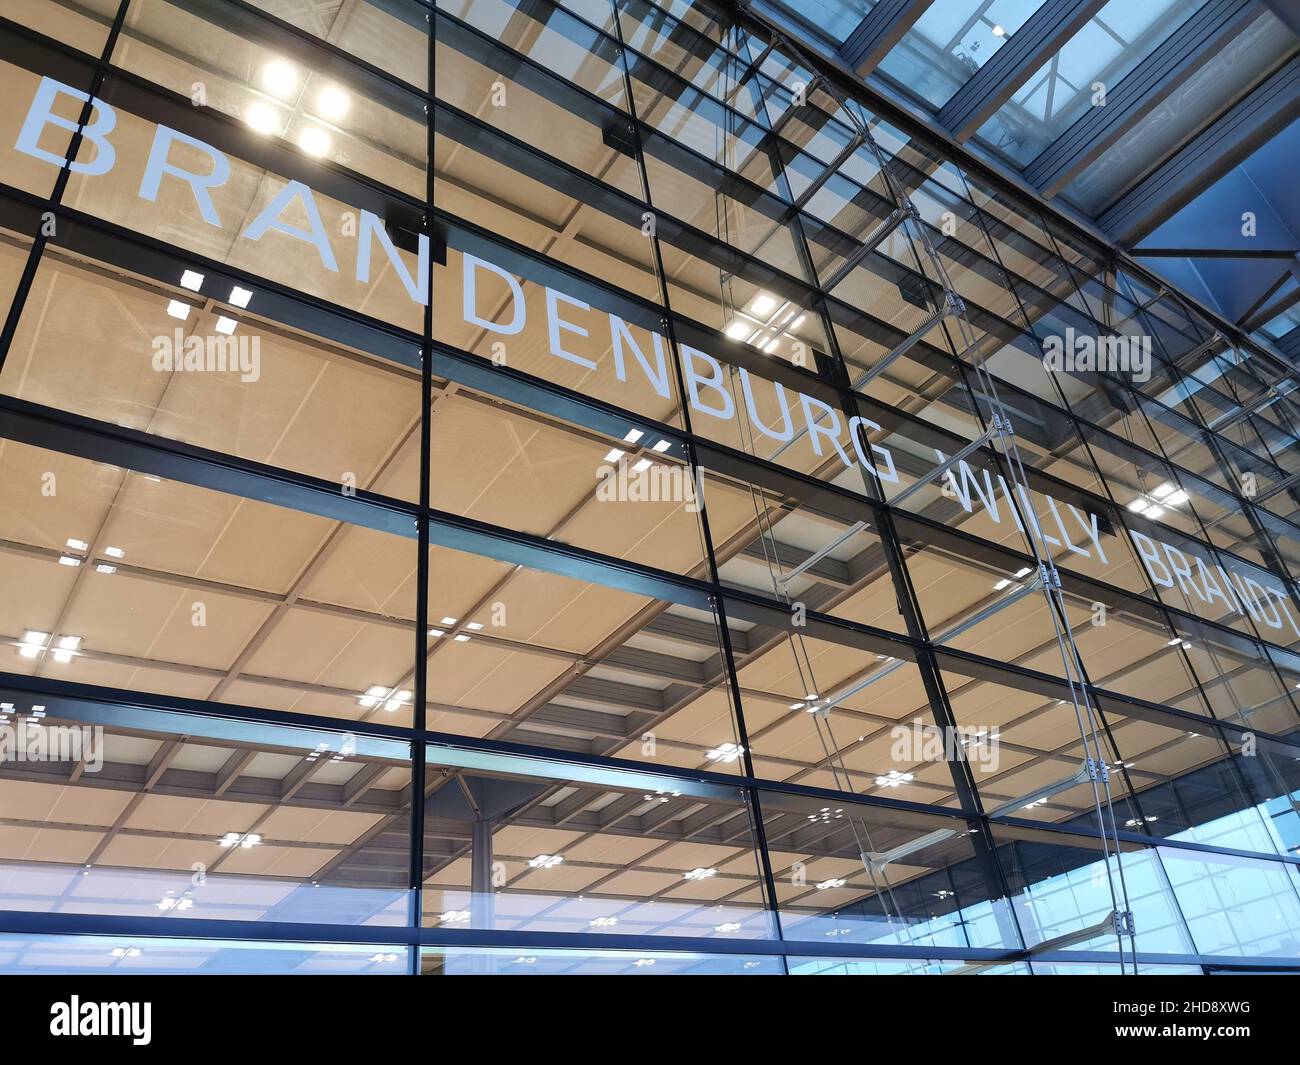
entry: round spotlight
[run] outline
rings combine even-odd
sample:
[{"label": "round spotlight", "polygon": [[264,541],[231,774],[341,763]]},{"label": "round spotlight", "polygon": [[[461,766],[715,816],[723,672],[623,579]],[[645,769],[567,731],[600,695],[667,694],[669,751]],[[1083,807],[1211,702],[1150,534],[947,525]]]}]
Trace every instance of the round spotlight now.
[{"label": "round spotlight", "polygon": [[277,109],[264,102],[258,101],[248,107],[244,116],[246,124],[256,132],[264,134],[272,134],[278,132],[280,123],[280,117]]},{"label": "round spotlight", "polygon": [[346,115],[350,106],[350,95],[336,85],[328,85],[318,94],[317,101],[318,112],[323,118],[336,122]]},{"label": "round spotlight", "polygon": [[331,145],[331,139],[326,131],[317,126],[308,126],[301,131],[298,137],[298,145],[306,153],[315,157],[322,157],[329,152]]},{"label": "round spotlight", "polygon": [[276,59],[267,63],[262,72],[261,78],[264,88],[276,95],[283,98],[289,97],[297,88],[299,81],[299,75],[297,70],[293,65],[282,59]]}]

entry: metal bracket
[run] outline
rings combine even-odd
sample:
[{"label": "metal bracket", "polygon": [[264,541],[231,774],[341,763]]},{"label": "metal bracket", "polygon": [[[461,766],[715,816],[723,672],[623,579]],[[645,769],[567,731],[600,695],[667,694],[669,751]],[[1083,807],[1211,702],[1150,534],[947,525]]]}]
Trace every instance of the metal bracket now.
[{"label": "metal bracket", "polygon": [[1114,911],[1112,915],[1114,930],[1117,935],[1125,936],[1132,936],[1136,935],[1135,921],[1133,911]]},{"label": "metal bracket", "polygon": [[1094,782],[1109,782],[1109,767],[1104,761],[1100,761],[1090,758],[1085,761],[1085,765],[1089,779]]}]

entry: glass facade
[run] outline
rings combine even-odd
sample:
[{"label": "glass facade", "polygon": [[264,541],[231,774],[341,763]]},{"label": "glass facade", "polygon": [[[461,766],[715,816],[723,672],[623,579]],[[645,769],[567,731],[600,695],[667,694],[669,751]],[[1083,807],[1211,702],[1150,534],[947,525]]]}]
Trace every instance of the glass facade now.
[{"label": "glass facade", "polygon": [[[1251,343],[1207,344],[1226,330],[1124,258],[813,69],[799,48],[733,9],[676,0],[376,0],[318,7],[281,0],[12,0],[0,14],[0,309],[0,932],[0,971],[719,974],[1186,972],[1300,966],[1300,418],[1293,376]],[[952,4],[951,23],[917,23],[913,44],[975,67],[1039,6]],[[1057,124],[1090,71],[1052,70],[1013,105]],[[1093,21],[1117,42],[1101,63],[1139,62],[1149,30],[1107,10]],[[1084,337],[1106,351],[1140,339],[1124,365],[1051,360]],[[821,5],[850,26],[868,3]]]}]

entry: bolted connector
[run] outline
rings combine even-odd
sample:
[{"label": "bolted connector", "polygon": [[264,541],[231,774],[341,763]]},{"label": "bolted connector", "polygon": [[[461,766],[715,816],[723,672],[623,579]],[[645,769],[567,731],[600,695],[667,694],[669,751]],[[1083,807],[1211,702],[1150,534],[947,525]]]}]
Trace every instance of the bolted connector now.
[{"label": "bolted connector", "polygon": [[1122,935],[1132,936],[1136,934],[1134,915],[1132,911],[1114,911],[1112,915],[1114,930],[1117,935]]},{"label": "bolted connector", "polygon": [[1109,782],[1109,767],[1104,761],[1100,761],[1090,758],[1085,761],[1085,764],[1089,779],[1094,782]]}]

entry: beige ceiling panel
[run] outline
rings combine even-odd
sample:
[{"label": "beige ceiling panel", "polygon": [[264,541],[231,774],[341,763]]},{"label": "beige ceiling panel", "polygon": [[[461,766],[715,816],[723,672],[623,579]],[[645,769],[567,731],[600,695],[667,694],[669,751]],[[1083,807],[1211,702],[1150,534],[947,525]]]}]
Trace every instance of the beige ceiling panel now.
[{"label": "beige ceiling panel", "polygon": [[353,843],[382,819],[382,815],[369,813],[346,811],[332,811],[281,805],[275,808],[261,824],[259,830],[266,838],[285,841],[344,844]]},{"label": "beige ceiling panel", "polygon": [[270,809],[264,805],[149,793],[144,795],[126,823],[131,828],[219,837],[228,832],[245,832],[251,830],[258,819]]},{"label": "beige ceiling panel", "polygon": [[327,862],[337,856],[338,851],[318,848],[276,846],[272,843],[264,843],[256,847],[235,849],[219,867],[222,874],[269,876],[293,878],[306,878],[312,876]]},{"label": "beige ceiling panel", "polygon": [[89,857],[103,836],[100,832],[30,827],[17,827],[0,824],[0,858],[36,862],[82,863]]},{"label": "beige ceiling panel", "polygon": [[[111,576],[91,571],[84,575],[62,630],[82,636],[82,650],[132,656],[140,659],[224,669],[229,666],[274,608],[272,603],[231,595],[224,595],[214,589],[182,586],[153,580],[121,570]],[[198,617],[204,624],[193,624]]]}]

